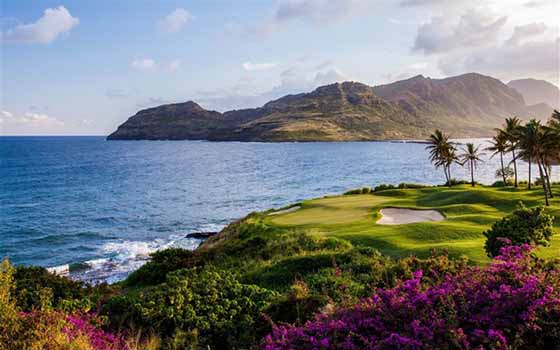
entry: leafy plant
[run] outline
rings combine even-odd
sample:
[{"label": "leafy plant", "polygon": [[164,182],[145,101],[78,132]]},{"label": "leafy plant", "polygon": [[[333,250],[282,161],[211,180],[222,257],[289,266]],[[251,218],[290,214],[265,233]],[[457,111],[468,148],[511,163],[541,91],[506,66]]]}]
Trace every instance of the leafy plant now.
[{"label": "leafy plant", "polygon": [[545,213],[543,207],[529,208],[525,207],[521,202],[517,209],[510,215],[493,224],[492,228],[483,234],[487,239],[485,245],[485,249],[489,257],[498,255],[503,246],[511,244],[515,245],[526,244],[542,245],[547,246],[553,233],[553,217]]}]

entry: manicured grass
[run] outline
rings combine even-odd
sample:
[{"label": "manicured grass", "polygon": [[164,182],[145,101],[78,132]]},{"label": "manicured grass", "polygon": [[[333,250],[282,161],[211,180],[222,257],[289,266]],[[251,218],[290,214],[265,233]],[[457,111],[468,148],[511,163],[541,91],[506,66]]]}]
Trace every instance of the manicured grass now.
[{"label": "manicured grass", "polygon": [[[541,187],[530,190],[523,188],[496,188],[479,186],[472,188],[466,184],[450,189],[441,187],[433,188],[388,190],[372,194],[339,196],[303,201],[299,210],[283,214],[267,217],[266,222],[279,228],[303,230],[310,234],[347,239],[355,245],[366,245],[378,249],[381,253],[394,257],[413,255],[420,257],[428,257],[433,249],[446,250],[454,257],[465,255],[476,263],[484,263],[488,261],[484,249],[485,238],[482,233],[496,221],[513,211],[521,200],[529,207],[543,205],[544,201]],[[447,218],[443,221],[389,226],[376,224],[379,215],[379,210],[386,207],[395,207],[415,209],[434,209],[439,211]],[[539,249],[538,254],[544,257],[557,257],[560,252],[560,235],[556,234],[552,239],[551,246]],[[547,211],[556,217],[555,230],[560,234],[560,199],[555,197]],[[554,186],[554,192],[560,194],[560,186]]]}]

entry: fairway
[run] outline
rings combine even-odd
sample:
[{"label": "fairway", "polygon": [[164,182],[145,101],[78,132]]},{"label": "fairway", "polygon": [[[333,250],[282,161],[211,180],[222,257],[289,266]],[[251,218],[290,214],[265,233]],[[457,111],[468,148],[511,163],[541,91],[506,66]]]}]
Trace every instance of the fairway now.
[{"label": "fairway", "polygon": [[[302,230],[314,235],[331,236],[345,239],[356,245],[366,245],[378,249],[381,253],[394,257],[413,255],[420,257],[428,257],[433,249],[449,251],[450,256],[456,257],[464,255],[476,263],[484,263],[488,261],[484,249],[485,238],[482,233],[489,228],[495,221],[512,212],[521,200],[528,207],[544,205],[541,187],[529,191],[523,187],[517,189],[510,187],[498,188],[479,186],[474,188],[464,185],[451,188],[439,187],[416,189],[396,189],[367,194],[337,196],[303,201],[298,210],[267,217],[269,223],[280,228]],[[380,225],[376,223],[380,216],[379,211],[383,208],[434,209],[443,214],[446,220],[438,222],[427,222],[396,225]],[[560,201],[556,196],[546,211],[555,216],[555,233],[549,247],[539,248],[538,255],[545,257],[557,257],[560,251]],[[560,186],[553,186],[554,193],[560,193]]]}]

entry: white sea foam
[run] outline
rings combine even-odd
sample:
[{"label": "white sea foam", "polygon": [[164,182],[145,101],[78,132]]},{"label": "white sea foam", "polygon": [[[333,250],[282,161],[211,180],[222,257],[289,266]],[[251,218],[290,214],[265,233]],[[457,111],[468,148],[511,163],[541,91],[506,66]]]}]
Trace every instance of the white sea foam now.
[{"label": "white sea foam", "polygon": [[[71,278],[85,281],[89,283],[96,284],[104,282],[113,283],[124,279],[128,274],[137,269],[147,262],[151,254],[159,250],[174,247],[190,250],[196,249],[202,241],[201,239],[191,238],[186,238],[186,234],[175,234],[166,239],[157,239],[150,241],[141,241],[119,240],[108,242],[101,246],[98,250],[99,255],[104,257],[83,262],[83,263],[64,265],[50,268],[48,269],[54,273],[70,276]],[[220,231],[225,225],[208,224],[200,227],[200,231]]]}]

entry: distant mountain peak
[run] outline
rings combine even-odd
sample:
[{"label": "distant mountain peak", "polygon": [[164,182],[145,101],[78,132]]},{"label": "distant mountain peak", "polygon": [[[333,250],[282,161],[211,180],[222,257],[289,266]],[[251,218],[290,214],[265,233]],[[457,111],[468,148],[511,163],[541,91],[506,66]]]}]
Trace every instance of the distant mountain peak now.
[{"label": "distant mountain peak", "polygon": [[551,109],[540,102],[527,107],[522,94],[495,78],[476,73],[468,73],[459,76],[435,79],[421,75],[389,84],[372,87],[356,81],[339,82],[318,87],[310,92],[285,96],[266,103],[264,107],[224,112],[208,111],[193,101],[165,105],[141,111],[130,118],[107,138],[112,139],[190,139],[250,141],[339,141],[425,138],[436,128],[447,130],[457,136],[466,137],[489,136],[494,128],[502,125],[504,117],[518,115],[523,118],[550,116]]},{"label": "distant mountain peak", "polygon": [[544,103],[554,108],[560,108],[560,89],[555,85],[547,81],[530,78],[514,80],[511,80],[507,85],[522,94],[525,100],[528,105],[536,105]]}]

